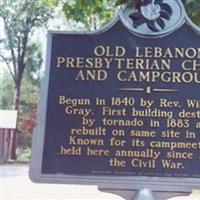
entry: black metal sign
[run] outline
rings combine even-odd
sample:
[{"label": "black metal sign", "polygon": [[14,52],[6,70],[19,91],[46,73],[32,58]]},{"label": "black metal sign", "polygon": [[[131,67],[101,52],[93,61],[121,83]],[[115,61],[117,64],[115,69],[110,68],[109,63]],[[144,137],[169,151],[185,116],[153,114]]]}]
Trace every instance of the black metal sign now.
[{"label": "black metal sign", "polygon": [[[100,183],[102,178],[113,181],[117,178],[125,181],[132,177],[137,180],[141,178],[158,177],[163,181],[167,176],[173,182],[173,177],[178,177],[194,186],[199,184],[200,172],[200,96],[199,92],[200,86],[200,36],[198,30],[192,24],[185,22],[185,18],[178,18],[175,27],[164,30],[165,26],[152,25],[152,20],[146,24],[142,23],[134,27],[131,22],[139,13],[133,14],[129,10],[122,13],[121,20],[117,19],[108,30],[96,33],[65,33],[49,32],[49,60],[47,68],[39,119],[32,164],[33,178],[40,181],[55,182],[84,182],[82,177],[87,177],[88,183],[94,183],[93,177],[101,177],[96,181]],[[167,9],[170,14],[174,13],[169,4],[161,7]],[[129,17],[131,28],[127,27],[126,17]],[[144,34],[139,33],[145,28],[150,29]],[[38,159],[39,163],[33,159]]]}]

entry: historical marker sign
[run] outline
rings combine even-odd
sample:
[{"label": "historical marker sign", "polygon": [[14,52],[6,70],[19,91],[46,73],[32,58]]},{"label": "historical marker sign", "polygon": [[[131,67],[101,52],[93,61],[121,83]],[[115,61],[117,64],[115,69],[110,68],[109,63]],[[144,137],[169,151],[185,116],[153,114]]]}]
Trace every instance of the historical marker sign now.
[{"label": "historical marker sign", "polygon": [[[142,7],[141,12],[134,12],[128,9],[122,11],[121,16],[112,23],[108,28],[96,33],[71,33],[49,32],[48,41],[48,59],[45,79],[43,87],[37,131],[34,142],[31,170],[31,176],[34,181],[93,184],[132,184],[136,182],[143,184],[152,183],[153,188],[155,184],[160,185],[197,187],[200,183],[200,63],[200,32],[186,16],[179,1],[165,1],[165,3],[146,5]],[[160,13],[148,14],[152,9],[157,9]]]}]

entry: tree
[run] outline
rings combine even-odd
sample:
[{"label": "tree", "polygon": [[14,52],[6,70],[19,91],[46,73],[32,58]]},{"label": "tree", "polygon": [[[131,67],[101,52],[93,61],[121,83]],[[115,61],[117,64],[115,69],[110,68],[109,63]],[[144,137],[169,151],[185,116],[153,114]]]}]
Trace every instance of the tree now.
[{"label": "tree", "polygon": [[105,24],[109,22],[113,15],[116,13],[117,9],[114,7],[116,3],[115,0],[69,0],[71,1],[66,1],[63,5],[63,10],[65,15],[67,19],[70,19],[76,22],[79,22],[85,25],[85,30],[95,30]]},{"label": "tree", "polygon": [[[29,71],[28,72],[29,65],[27,65],[27,67],[24,73],[24,77],[23,77],[21,90],[20,99],[19,116],[19,120],[18,127],[20,134],[17,134],[17,147],[22,148],[30,147],[33,129],[35,128],[36,123],[37,105],[39,97],[39,91],[40,79],[38,79],[37,75],[35,78],[30,76]],[[32,55],[34,54],[33,52]]]},{"label": "tree", "polygon": [[42,58],[42,45],[38,42],[33,42],[35,43],[30,43],[27,49],[26,68],[24,72],[24,76],[22,82],[21,90],[20,95],[19,119],[18,128],[20,134],[17,134],[17,147],[23,148],[30,147],[32,135],[33,130],[36,124],[37,102],[38,104],[39,95],[41,71],[40,67],[42,63],[43,59]]},{"label": "tree", "polygon": [[[1,39],[1,44],[4,45],[4,51],[0,53],[0,57],[6,64],[8,68],[10,74],[13,80],[14,86],[14,92],[12,105],[12,109],[19,110],[20,98],[20,92],[24,71],[27,66],[27,62],[31,52],[27,50],[30,48],[30,43],[31,37],[35,29],[41,27],[46,24],[52,15],[52,8],[49,4],[44,4],[44,1],[40,0],[6,0],[1,3],[0,12],[0,16],[4,22],[5,38]],[[16,160],[16,130],[11,133],[9,143],[8,155],[8,159]]]},{"label": "tree", "polygon": [[[35,128],[36,122],[37,105],[39,96],[40,83],[41,71],[40,67],[42,63],[42,51],[41,44],[37,42],[38,43],[33,43],[29,44],[27,52],[27,65],[25,69],[21,86],[20,99],[19,113],[18,122],[18,130],[20,134],[17,134],[17,145],[18,153],[23,149],[30,149],[33,129]],[[7,70],[3,70],[0,77],[0,82],[2,83],[0,87],[0,98],[1,96],[0,107],[3,109],[12,109],[12,99],[13,89],[12,78]],[[18,158],[21,158],[21,154],[18,154]]]}]

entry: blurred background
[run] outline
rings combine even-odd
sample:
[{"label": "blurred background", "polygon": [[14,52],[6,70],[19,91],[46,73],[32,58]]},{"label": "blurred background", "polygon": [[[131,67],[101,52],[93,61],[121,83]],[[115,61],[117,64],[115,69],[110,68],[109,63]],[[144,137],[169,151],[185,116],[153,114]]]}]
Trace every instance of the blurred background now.
[{"label": "blurred background", "polygon": [[[4,180],[2,177],[14,176],[20,174],[26,174],[28,170],[28,165],[31,153],[31,143],[33,131],[37,123],[36,119],[40,88],[41,81],[44,76],[45,67],[46,37],[48,30],[65,31],[71,31],[96,30],[110,21],[116,16],[120,7],[126,4],[133,7],[143,0],[51,0],[0,0],[0,99],[0,151],[1,179]],[[200,0],[182,0],[189,16],[194,23],[200,27]],[[8,192],[2,190],[1,194]],[[3,181],[0,185],[3,186]]]}]

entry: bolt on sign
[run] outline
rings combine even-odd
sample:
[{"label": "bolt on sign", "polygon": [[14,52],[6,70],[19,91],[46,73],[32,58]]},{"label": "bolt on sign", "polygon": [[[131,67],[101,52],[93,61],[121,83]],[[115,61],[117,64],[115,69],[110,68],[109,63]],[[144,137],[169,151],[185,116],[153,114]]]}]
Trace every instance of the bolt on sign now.
[{"label": "bolt on sign", "polygon": [[176,191],[189,190],[199,187],[200,183],[200,51],[200,29],[188,18],[180,1],[173,0],[144,2],[140,9],[124,8],[114,21],[100,31],[88,33],[84,32],[48,32],[47,60],[45,77],[42,89],[37,128],[34,137],[30,177],[37,182],[106,185],[119,185],[123,187],[140,188],[145,187]]}]

